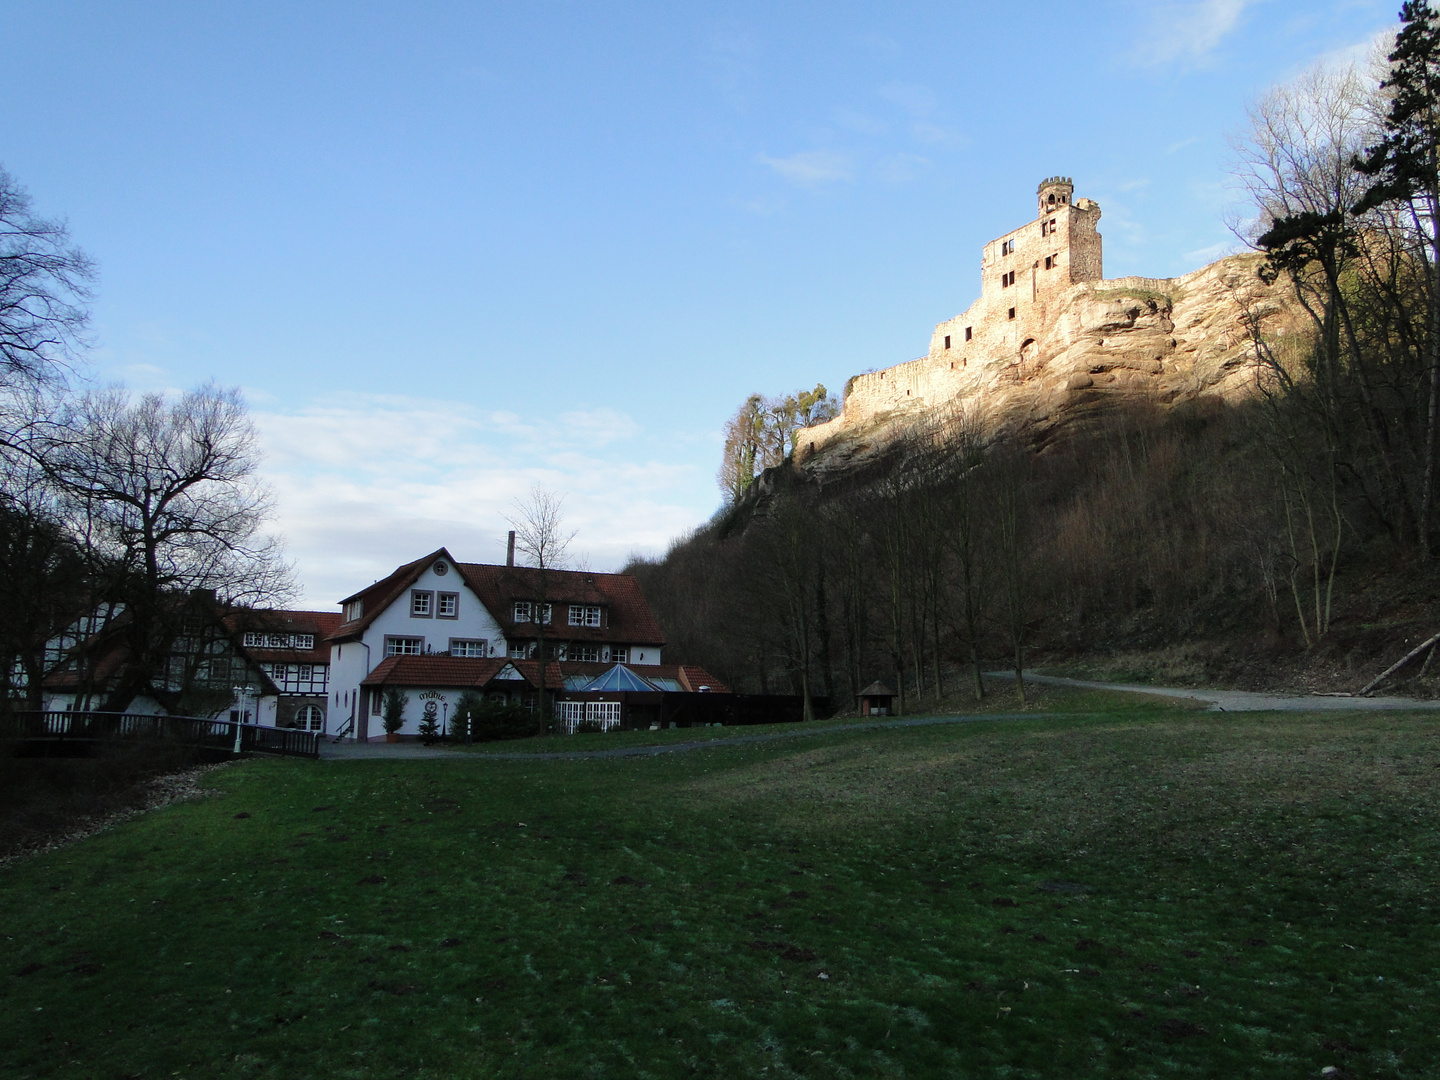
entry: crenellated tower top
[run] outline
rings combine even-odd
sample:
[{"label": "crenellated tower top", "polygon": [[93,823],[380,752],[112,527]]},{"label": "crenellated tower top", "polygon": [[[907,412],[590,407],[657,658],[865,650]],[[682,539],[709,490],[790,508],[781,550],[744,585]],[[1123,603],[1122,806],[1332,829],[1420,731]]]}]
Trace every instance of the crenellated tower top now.
[{"label": "crenellated tower top", "polygon": [[1038,214],[1041,218],[1053,212],[1058,206],[1067,205],[1071,202],[1074,188],[1072,177],[1054,176],[1043,180],[1038,188]]}]

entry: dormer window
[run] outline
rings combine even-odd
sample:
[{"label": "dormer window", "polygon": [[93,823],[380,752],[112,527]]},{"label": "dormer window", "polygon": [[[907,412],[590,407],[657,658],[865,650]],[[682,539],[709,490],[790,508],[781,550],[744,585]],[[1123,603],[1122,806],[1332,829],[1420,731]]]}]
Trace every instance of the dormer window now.
[{"label": "dormer window", "polygon": [[344,606],[344,618],[346,622],[355,621],[362,617],[363,611],[363,601],[359,600],[348,601]]},{"label": "dormer window", "polygon": [[514,605],[514,616],[513,621],[517,623],[528,623],[534,621],[541,621],[545,624],[551,623],[552,605],[546,603],[543,609],[543,621],[536,618],[541,605],[527,601],[516,601]]},{"label": "dormer window", "polygon": [[583,605],[573,604],[569,606],[568,620],[570,626],[601,627],[601,607],[597,605]]}]

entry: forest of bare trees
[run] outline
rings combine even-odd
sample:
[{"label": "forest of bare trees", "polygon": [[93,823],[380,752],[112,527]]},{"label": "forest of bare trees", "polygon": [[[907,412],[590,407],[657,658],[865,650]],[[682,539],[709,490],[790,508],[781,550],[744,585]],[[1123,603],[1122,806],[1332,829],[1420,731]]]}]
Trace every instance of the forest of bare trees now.
[{"label": "forest of bare trees", "polygon": [[982,696],[985,666],[1012,668],[1018,680],[1031,657],[1154,651],[1207,643],[1238,670],[1259,658],[1366,671],[1436,629],[1437,477],[1440,429],[1440,24],[1427,2],[1406,3],[1399,34],[1374,64],[1316,69],[1260,99],[1235,147],[1235,171],[1252,202],[1236,232],[1266,256],[1261,273],[1289,285],[1310,322],[1310,334],[1271,340],[1261,310],[1235,312],[1252,334],[1253,394],[1240,404],[1205,399],[1167,411],[1138,400],[1033,449],[1021,434],[1001,441],[976,425],[962,401],[935,412],[884,460],[821,487],[783,461],[771,461],[773,482],[759,496],[747,483],[728,486],[726,508],[662,559],[633,565],[661,619],[673,654],[705,664],[738,688],[831,696],[843,708],[876,676],[895,682],[903,709],[959,691]]}]

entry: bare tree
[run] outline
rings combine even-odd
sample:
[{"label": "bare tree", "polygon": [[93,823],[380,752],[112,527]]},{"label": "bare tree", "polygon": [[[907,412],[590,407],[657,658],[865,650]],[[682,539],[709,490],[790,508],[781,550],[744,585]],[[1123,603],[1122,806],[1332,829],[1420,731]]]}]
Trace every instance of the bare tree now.
[{"label": "bare tree", "polygon": [[537,569],[537,591],[535,615],[537,668],[538,672],[538,715],[540,734],[548,729],[550,711],[546,697],[546,613],[549,607],[548,572],[553,569],[563,569],[569,558],[569,546],[577,532],[566,530],[563,515],[563,497],[536,484],[525,500],[515,502],[513,515],[507,519],[515,530],[517,550],[529,564]]},{"label": "bare tree", "polygon": [[94,263],[84,252],[71,245],[66,223],[33,215],[29,194],[0,167],[0,376],[6,389],[56,382],[77,359],[84,344]]},{"label": "bare tree", "polygon": [[536,485],[524,501],[515,501],[513,514],[506,519],[516,532],[516,550],[525,557],[529,564],[541,570],[563,569],[569,559],[569,546],[577,534],[574,530],[566,532],[563,514],[564,497]]},{"label": "bare tree", "polygon": [[1002,585],[1004,620],[1011,648],[1016,688],[1022,708],[1026,702],[1024,679],[1024,651],[1026,647],[1030,607],[1033,594],[1028,501],[1026,491],[1026,460],[1016,452],[996,462],[993,497],[998,576]]},{"label": "bare tree", "polygon": [[255,432],[238,392],[207,385],[169,402],[156,393],[136,398],[119,387],[86,394],[70,404],[46,437],[44,465],[59,489],[73,530],[90,554],[97,589],[124,602],[123,646],[128,658],[123,677],[109,692],[104,708],[123,709],[138,695],[147,694],[164,704],[189,688],[175,683],[177,638],[197,636],[192,632],[198,609],[188,599],[198,593],[208,598],[204,608],[218,613],[236,604],[267,605],[283,602],[290,593],[290,568],[283,560],[277,541],[261,532],[272,511],[269,494],[256,478],[258,455]]}]

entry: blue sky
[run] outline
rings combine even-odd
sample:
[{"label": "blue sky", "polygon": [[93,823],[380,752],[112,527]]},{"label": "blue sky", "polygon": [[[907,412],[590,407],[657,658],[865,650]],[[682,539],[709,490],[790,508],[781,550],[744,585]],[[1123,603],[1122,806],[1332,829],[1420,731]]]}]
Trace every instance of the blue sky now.
[{"label": "blue sky", "polygon": [[498,561],[513,502],[536,483],[566,494],[577,554],[594,570],[616,569],[631,552],[655,553],[715,511],[721,426],[748,392],[784,393],[923,354],[932,325],[963,310],[978,293],[980,245],[1030,217],[1036,183],[1059,172],[1102,206],[1106,276],[1183,274],[1229,250],[1226,136],[1243,128],[1246,102],[1314,62],[1362,48],[1394,21],[1399,0],[1099,0],[1085,6],[973,3],[79,3],[6,1],[5,88],[0,97],[0,160],[100,263],[93,378],[155,391],[216,381],[243,387],[259,425],[278,516],[307,604],[323,607],[442,543],[460,560]]}]

